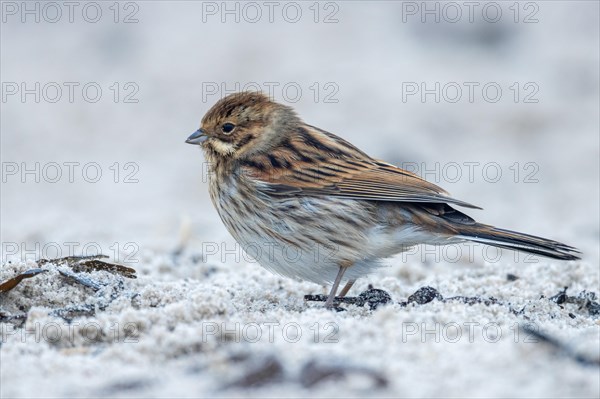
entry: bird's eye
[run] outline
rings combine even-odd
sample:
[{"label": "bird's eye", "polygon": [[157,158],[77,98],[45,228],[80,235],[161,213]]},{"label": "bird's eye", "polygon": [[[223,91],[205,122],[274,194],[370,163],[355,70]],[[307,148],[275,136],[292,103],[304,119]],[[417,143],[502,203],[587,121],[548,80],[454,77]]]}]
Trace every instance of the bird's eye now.
[{"label": "bird's eye", "polygon": [[225,134],[229,134],[230,133],[234,130],[235,126],[234,124],[230,123],[224,123],[222,126],[222,130]]}]

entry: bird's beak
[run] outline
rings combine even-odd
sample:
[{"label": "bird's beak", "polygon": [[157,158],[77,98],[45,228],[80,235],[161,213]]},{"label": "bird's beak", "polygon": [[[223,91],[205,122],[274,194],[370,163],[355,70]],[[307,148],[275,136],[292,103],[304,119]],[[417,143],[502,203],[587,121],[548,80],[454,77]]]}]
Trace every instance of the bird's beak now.
[{"label": "bird's beak", "polygon": [[203,143],[208,137],[202,129],[199,129],[196,131],[187,138],[186,143],[190,144],[199,145]]}]

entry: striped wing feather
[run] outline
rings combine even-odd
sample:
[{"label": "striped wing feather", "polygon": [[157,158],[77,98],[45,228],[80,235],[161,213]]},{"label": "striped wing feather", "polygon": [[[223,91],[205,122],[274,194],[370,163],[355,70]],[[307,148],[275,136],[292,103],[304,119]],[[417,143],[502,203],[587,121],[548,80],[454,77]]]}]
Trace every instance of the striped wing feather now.
[{"label": "striped wing feather", "polygon": [[291,194],[317,196],[333,196],[351,199],[424,203],[448,203],[471,208],[480,208],[465,202],[451,198],[446,191],[412,173],[387,163],[373,159],[349,143],[332,134],[305,124],[291,137],[286,137],[279,146],[268,154],[259,156],[244,162],[242,166],[246,175],[260,182],[263,190],[272,195],[287,195]]}]

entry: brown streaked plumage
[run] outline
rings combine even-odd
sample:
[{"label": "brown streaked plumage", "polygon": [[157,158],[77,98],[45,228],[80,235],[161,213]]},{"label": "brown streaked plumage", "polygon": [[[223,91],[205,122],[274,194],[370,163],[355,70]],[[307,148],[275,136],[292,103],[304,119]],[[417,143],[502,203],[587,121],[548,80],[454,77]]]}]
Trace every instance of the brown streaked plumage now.
[{"label": "brown streaked plumage", "polygon": [[564,260],[577,260],[577,249],[555,241],[481,224],[451,206],[478,207],[453,198],[444,190],[412,173],[371,157],[340,137],[302,122],[291,108],[274,102],[260,93],[244,92],[231,95],[217,102],[202,119],[201,128],[187,139],[188,144],[200,144],[210,165],[210,193],[212,201],[225,225],[237,241],[254,255],[262,266],[279,274],[320,283],[333,283],[326,306],[331,307],[340,283],[344,278],[348,283],[342,291],[344,296],[356,279],[376,269],[380,260],[419,244],[443,245],[467,240]]}]

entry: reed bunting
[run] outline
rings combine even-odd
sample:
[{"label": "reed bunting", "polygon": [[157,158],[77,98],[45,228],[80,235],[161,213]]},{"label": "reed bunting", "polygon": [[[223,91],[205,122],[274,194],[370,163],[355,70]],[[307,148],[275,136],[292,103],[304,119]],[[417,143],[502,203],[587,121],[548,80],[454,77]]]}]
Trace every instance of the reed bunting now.
[{"label": "reed bunting", "polygon": [[185,141],[190,144],[200,145],[209,164],[210,197],[224,224],[240,245],[254,255],[262,266],[278,274],[321,284],[333,284],[325,306],[331,308],[341,282],[347,282],[340,295],[344,297],[356,279],[375,270],[382,260],[419,244],[443,245],[471,241],[563,260],[578,260],[576,248],[555,241],[482,224],[452,207],[480,208],[452,197],[444,190],[412,173],[371,157],[340,137],[303,122],[290,107],[276,103],[261,93],[243,92],[230,95],[217,102],[203,117],[200,128]]}]

